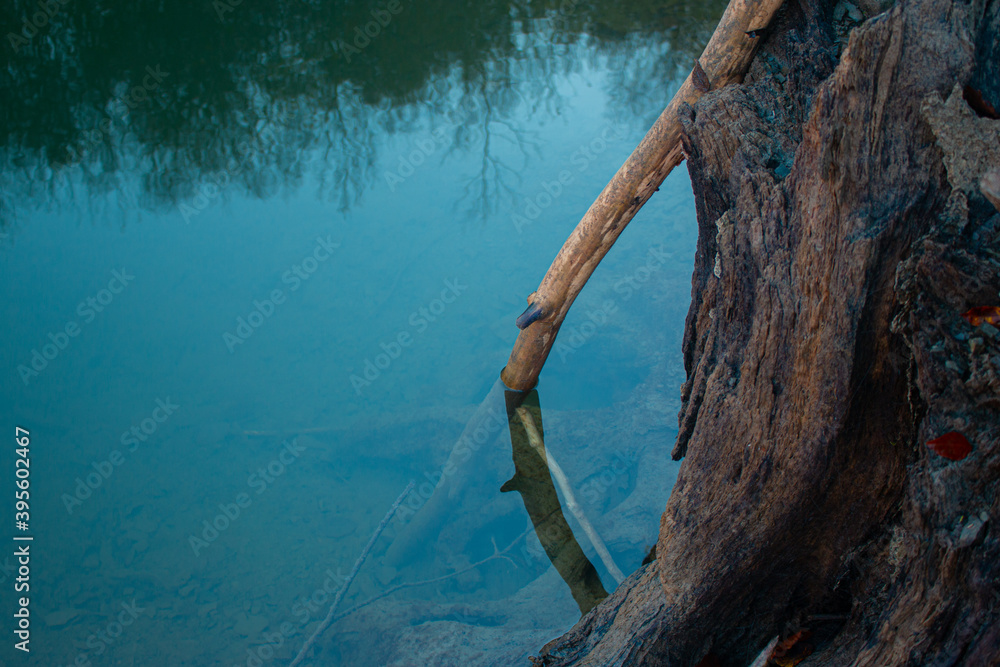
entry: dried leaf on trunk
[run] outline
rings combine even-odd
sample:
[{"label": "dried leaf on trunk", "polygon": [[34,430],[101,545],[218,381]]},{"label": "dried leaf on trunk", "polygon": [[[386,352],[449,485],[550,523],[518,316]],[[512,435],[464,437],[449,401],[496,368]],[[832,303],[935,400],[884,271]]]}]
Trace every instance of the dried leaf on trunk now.
[{"label": "dried leaf on trunk", "polygon": [[927,442],[928,447],[941,456],[954,461],[958,461],[963,459],[971,453],[972,447],[964,435],[953,431]]},{"label": "dried leaf on trunk", "polygon": [[798,654],[774,659],[773,663],[779,667],[794,667],[804,660],[812,653],[812,647],[807,644],[801,644],[792,651]]},{"label": "dried leaf on trunk", "polygon": [[692,73],[692,81],[697,89],[702,92],[709,92],[711,89],[711,81],[701,65],[700,61],[696,61]]},{"label": "dried leaf on trunk", "polygon": [[963,96],[966,101],[978,116],[993,119],[1000,119],[1000,115],[996,110],[983,96],[979,90],[970,86],[966,86],[963,92]]},{"label": "dried leaf on trunk", "polygon": [[810,630],[801,630],[790,636],[776,645],[770,656],[770,662],[780,667],[794,667],[801,662],[812,653],[813,647],[804,641],[811,636]]},{"label": "dried leaf on trunk", "polygon": [[984,322],[994,325],[1000,324],[1000,307],[990,306],[986,307],[980,307],[972,308],[961,316],[968,321],[971,326],[978,326]]}]

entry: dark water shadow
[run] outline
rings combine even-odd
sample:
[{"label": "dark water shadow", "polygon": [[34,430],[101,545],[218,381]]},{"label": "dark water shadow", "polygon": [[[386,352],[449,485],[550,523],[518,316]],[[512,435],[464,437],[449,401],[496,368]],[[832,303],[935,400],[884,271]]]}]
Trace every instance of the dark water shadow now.
[{"label": "dark water shadow", "polygon": [[167,3],[140,0],[126,4],[52,1],[46,14],[35,1],[13,0],[0,9],[0,21],[9,28],[0,59],[0,93],[7,102],[0,109],[0,226],[11,227],[17,207],[54,205],[80,196],[73,187],[83,185],[92,193],[128,192],[121,205],[153,211],[182,206],[196,208],[228,191],[263,198],[308,183],[345,211],[355,204],[377,177],[375,164],[386,136],[419,128],[442,129],[451,149],[481,153],[480,173],[469,174],[464,205],[483,216],[500,203],[518,176],[510,152],[531,153],[533,138],[524,133],[524,118],[537,113],[558,114],[563,103],[557,84],[560,77],[601,63],[612,73],[615,104],[642,117],[658,114],[677,73],[690,67],[725,3],[631,3],[625,8],[609,1],[490,2],[321,2],[281,0],[271,3]]}]

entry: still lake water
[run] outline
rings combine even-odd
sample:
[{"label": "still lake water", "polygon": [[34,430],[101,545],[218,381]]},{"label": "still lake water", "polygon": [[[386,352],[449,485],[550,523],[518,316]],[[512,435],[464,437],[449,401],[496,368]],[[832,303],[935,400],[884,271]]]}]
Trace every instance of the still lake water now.
[{"label": "still lake water", "polygon": [[[577,221],[665,105],[720,17],[725,3],[426,3],[212,2],[188,3],[52,3],[48,15],[20,0],[1,10],[5,29],[0,120],[0,278],[4,285],[0,388],[8,446],[3,449],[2,645],[0,663],[14,665],[287,665],[326,613],[385,513],[411,480],[416,485],[371,551],[336,610],[347,613],[319,637],[306,665],[516,665],[580,619],[579,582],[568,584],[546,554],[520,493],[499,490],[514,474],[511,436],[496,382],[516,337],[515,319]],[[598,576],[588,591],[614,590],[614,568],[633,573],[654,541],[677,466],[669,460],[683,375],[680,345],[697,234],[687,170],[675,172],[622,236],[571,310],[538,386],[546,449],[559,463],[610,558],[602,558],[571,512],[565,518]],[[13,535],[30,534],[30,656],[14,649],[15,572]],[[15,426],[30,431],[30,528],[21,533],[14,524]],[[471,419],[466,442],[465,457],[452,454]]]}]

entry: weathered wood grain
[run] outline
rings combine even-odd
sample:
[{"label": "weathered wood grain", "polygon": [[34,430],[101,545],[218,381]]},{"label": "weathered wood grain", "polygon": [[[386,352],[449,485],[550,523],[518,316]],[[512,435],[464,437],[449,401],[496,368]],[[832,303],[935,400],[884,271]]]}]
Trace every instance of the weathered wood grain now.
[{"label": "weathered wood grain", "polygon": [[766,27],[783,0],[732,0],[704,52],[679,90],[640,143],[587,211],[556,257],[537,290],[528,297],[529,309],[519,320],[519,326],[524,326],[516,341],[509,360],[502,374],[503,381],[511,390],[528,391],[534,387],[568,310],[597,266],[613,245],[625,227],[659,187],[667,176],[683,159],[679,113],[682,108],[695,102],[711,89],[718,89],[742,79],[760,40],[749,34]]},{"label": "weathered wood grain", "polygon": [[[696,195],[700,232],[683,352],[687,371],[675,456],[685,460],[661,521],[654,583],[647,573],[613,594],[563,637],[546,645],[536,665],[693,665],[711,650],[728,666],[746,667],[769,638],[801,628],[809,615],[837,618],[808,664],[821,666],[992,665],[1000,653],[1000,542],[996,530],[1000,516],[1000,333],[971,326],[959,315],[970,307],[1000,304],[1000,216],[980,188],[1000,136],[1000,121],[977,117],[953,95],[973,83],[994,108],[1000,101],[1000,80],[992,76],[1000,16],[998,2],[907,1],[855,28],[839,55],[827,3],[799,0],[772,31],[742,85],[712,91],[685,113],[683,139]],[[961,431],[973,445],[973,453],[956,463],[933,454],[925,442],[952,429]]]}]

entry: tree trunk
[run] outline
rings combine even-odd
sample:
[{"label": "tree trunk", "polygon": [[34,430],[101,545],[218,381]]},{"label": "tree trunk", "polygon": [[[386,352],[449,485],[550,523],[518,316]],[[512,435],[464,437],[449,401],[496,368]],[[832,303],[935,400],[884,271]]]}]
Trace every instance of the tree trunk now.
[{"label": "tree trunk", "polygon": [[[657,559],[629,579],[565,635],[544,647],[536,665],[694,665],[712,651],[724,666],[747,666],[774,635],[812,628],[817,650],[803,665],[995,665],[1000,654],[1000,495],[1000,336],[990,324],[974,327],[960,315],[973,307],[1000,305],[1000,215],[980,189],[980,177],[1000,164],[1000,2],[906,1],[879,15],[876,1],[862,7],[870,15],[845,38],[857,10],[813,0],[789,0],[743,83],[712,92],[682,112],[685,148],[697,201],[700,232],[683,352],[687,371],[675,458],[686,458],[661,522]],[[964,434],[974,450],[965,459],[951,462],[925,446],[928,441],[953,430]]]}]

